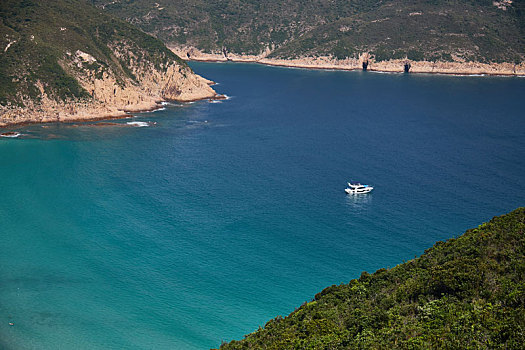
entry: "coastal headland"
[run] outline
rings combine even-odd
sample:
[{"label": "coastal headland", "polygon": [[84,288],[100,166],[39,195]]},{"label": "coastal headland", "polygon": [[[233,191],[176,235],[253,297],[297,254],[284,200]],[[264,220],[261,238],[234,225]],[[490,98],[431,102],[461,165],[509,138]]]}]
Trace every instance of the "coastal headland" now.
[{"label": "coastal headland", "polygon": [[124,116],[130,113],[156,109],[164,101],[177,101],[184,102],[210,98],[220,98],[211,87],[214,83],[195,74],[187,64],[173,53],[160,41],[129,24],[110,15],[82,1],[53,0],[48,2],[5,0],[0,6],[0,117],[0,127],[16,124],[101,119]]},{"label": "coastal headland", "polygon": [[37,102],[28,99],[23,106],[0,106],[0,127],[4,127],[17,124],[78,121],[85,121],[123,117],[133,113],[154,110],[162,107],[162,102],[170,101],[185,102],[207,99],[222,98],[211,87],[214,83],[192,72],[189,68],[173,64],[165,72],[153,69],[140,73],[144,78],[138,83],[127,82],[123,87],[112,76],[104,75],[101,79],[85,76],[78,79],[82,87],[91,93],[91,98],[65,101],[58,101],[48,96],[40,83],[39,87],[42,98]]},{"label": "coastal headland", "polygon": [[507,76],[525,76],[525,61],[519,64],[511,63],[490,63],[459,61],[448,62],[444,61],[417,61],[406,59],[395,59],[384,61],[375,61],[369,53],[363,53],[357,58],[338,59],[330,56],[302,57],[289,59],[268,57],[270,51],[257,55],[242,55],[233,53],[215,52],[204,52],[195,47],[185,46],[167,46],[170,50],[183,59],[189,61],[225,62],[229,61],[234,62],[257,63],[266,65],[288,67],[311,69],[349,70],[364,70],[391,73],[401,73],[405,72],[414,73],[461,75],[484,75]]}]

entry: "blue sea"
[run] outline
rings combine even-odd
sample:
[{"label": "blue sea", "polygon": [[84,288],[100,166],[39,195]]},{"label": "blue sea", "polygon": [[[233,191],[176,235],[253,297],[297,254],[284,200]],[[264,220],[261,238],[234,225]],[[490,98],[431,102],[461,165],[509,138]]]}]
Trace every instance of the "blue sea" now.
[{"label": "blue sea", "polygon": [[[436,242],[456,235],[525,204],[525,79],[307,70],[228,63],[193,63],[193,70],[219,83],[214,89],[229,96],[228,101],[167,104],[163,110],[114,121],[117,125],[103,125],[96,122],[23,126],[13,129],[24,134],[17,139],[0,138],[0,349],[209,349],[253,331],[278,315],[286,315],[329,285],[345,283],[365,272],[393,266],[420,255]],[[343,190],[350,179],[376,187],[370,195],[348,196]]]}]

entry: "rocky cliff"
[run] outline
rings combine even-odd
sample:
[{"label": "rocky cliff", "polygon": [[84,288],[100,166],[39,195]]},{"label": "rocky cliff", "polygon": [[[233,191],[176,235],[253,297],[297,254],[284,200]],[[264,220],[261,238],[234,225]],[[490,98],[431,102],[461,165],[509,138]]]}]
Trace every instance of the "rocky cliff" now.
[{"label": "rocky cliff", "polygon": [[179,56],[187,60],[206,61],[217,61],[250,62],[279,66],[318,69],[360,70],[365,68],[370,71],[391,72],[404,72],[407,64],[408,72],[419,73],[453,74],[460,75],[477,75],[481,74],[492,75],[525,76],[525,62],[519,63],[492,63],[470,62],[457,58],[453,61],[417,61],[406,58],[377,61],[372,53],[363,53],[357,58],[347,58],[341,59],[331,56],[323,56],[290,58],[289,59],[268,57],[269,51],[256,55],[241,55],[233,53],[215,52],[204,52],[194,47],[184,46],[173,46],[169,48]]},{"label": "rocky cliff", "polygon": [[7,0],[0,5],[0,42],[4,39],[4,46],[0,52],[0,72],[5,83],[0,89],[0,126],[16,123],[61,121],[102,118],[124,115],[129,112],[153,109],[163,100],[187,101],[216,97],[209,81],[197,75],[181,60],[160,42],[126,23],[115,19],[82,1],[52,0],[43,4],[36,1],[15,1]]}]

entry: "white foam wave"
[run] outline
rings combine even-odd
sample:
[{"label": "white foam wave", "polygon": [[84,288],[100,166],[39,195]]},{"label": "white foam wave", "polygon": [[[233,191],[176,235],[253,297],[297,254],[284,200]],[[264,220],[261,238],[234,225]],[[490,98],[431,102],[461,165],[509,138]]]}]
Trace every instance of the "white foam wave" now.
[{"label": "white foam wave", "polygon": [[380,71],[372,71],[370,70],[369,72],[377,74],[393,74],[397,75],[400,74],[404,74],[404,72],[396,72]]},{"label": "white foam wave", "polygon": [[127,122],[127,124],[132,126],[139,127],[145,127],[149,126],[149,123],[147,122],[133,121],[135,122]]},{"label": "white foam wave", "polygon": [[164,101],[160,103],[162,107],[156,110],[163,110],[167,108],[168,107],[172,108],[175,107],[179,107],[183,105],[184,103],[175,102],[169,101]]}]

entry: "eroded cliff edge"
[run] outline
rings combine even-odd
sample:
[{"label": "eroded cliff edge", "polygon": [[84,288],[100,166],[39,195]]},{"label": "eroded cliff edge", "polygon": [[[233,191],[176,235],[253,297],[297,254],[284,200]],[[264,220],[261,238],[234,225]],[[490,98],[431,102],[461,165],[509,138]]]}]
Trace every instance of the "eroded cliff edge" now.
[{"label": "eroded cliff edge", "polygon": [[324,56],[288,58],[279,58],[269,57],[270,50],[257,55],[243,55],[218,51],[212,52],[204,52],[194,47],[186,46],[169,46],[172,51],[186,60],[203,61],[218,61],[247,62],[258,63],[267,65],[313,69],[363,70],[398,73],[404,72],[408,67],[408,72],[415,73],[447,74],[464,75],[489,75],[512,76],[525,76],[525,62],[517,63],[487,63],[463,60],[457,57],[452,61],[417,61],[406,58],[385,60],[377,60],[372,53],[364,52],[356,58],[347,58],[341,59],[331,56]]},{"label": "eroded cliff edge", "polygon": [[[196,74],[186,65],[168,61],[156,67],[148,60],[141,64],[135,62],[128,67],[136,78],[127,77],[122,79],[110,69],[106,70],[99,68],[95,70],[85,69],[89,65],[97,62],[90,54],[77,52],[62,61],[61,65],[66,72],[77,81],[85,92],[84,96],[77,97],[73,96],[62,99],[46,89],[46,82],[39,80],[35,81],[35,86],[38,90],[36,97],[21,96],[21,104],[8,103],[0,106],[0,126],[22,123],[55,122],[88,119],[100,119],[123,116],[131,112],[150,110],[160,107],[160,103],[164,101],[191,101],[208,98],[214,98],[218,94],[209,86],[211,82]],[[126,55],[133,55],[130,50]]]},{"label": "eroded cliff edge", "polygon": [[162,101],[188,101],[217,97],[216,93],[210,86],[211,82],[195,74],[188,65],[156,39],[144,33],[125,22],[116,19],[81,1],[50,0],[44,4],[34,1],[7,0],[0,5],[0,97],[0,127],[17,123],[63,121],[86,119],[95,119],[120,116],[130,112],[157,108]]}]

